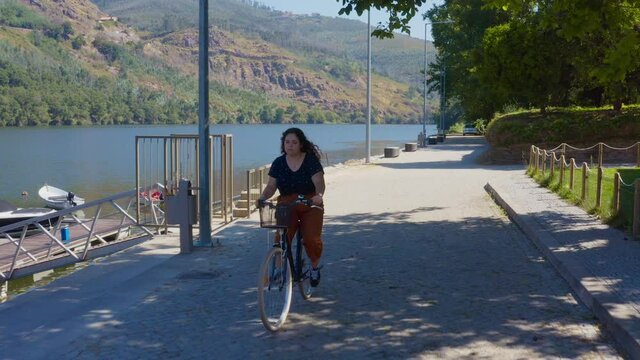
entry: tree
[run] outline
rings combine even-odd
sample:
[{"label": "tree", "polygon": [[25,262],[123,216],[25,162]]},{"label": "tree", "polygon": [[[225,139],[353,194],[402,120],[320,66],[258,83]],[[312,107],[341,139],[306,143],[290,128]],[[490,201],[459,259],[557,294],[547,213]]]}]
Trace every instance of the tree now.
[{"label": "tree", "polygon": [[447,98],[457,98],[465,110],[465,118],[470,121],[480,118],[490,119],[495,112],[501,109],[505,101],[504,96],[497,87],[479,74],[479,67],[484,59],[483,40],[487,29],[508,22],[508,17],[505,13],[491,8],[486,8],[484,0],[473,0],[465,1],[445,0],[444,4],[430,9],[426,15],[430,22],[439,23],[432,26],[434,45],[438,51],[435,62],[430,66],[428,71],[430,91],[438,91],[442,89],[441,79],[445,78]]},{"label": "tree", "polygon": [[275,116],[274,121],[276,123],[283,123],[285,110],[281,108],[277,108],[275,112]]},{"label": "tree", "polygon": [[493,83],[503,103],[511,101],[521,106],[528,107],[532,106],[537,107],[544,113],[549,105],[561,105],[570,88],[569,80],[573,68],[568,64],[570,44],[557,37],[554,32],[538,28],[535,20],[526,22],[518,21],[513,21],[508,24],[496,26],[488,30],[484,37],[483,44],[483,62],[478,68],[478,74],[484,83]]},{"label": "tree", "polygon": [[261,109],[259,113],[259,118],[261,123],[266,124],[273,123],[275,115],[272,107],[267,105],[264,105]]},{"label": "tree", "polygon": [[323,111],[316,107],[312,108],[312,110],[311,108],[307,114],[306,123],[317,124],[321,124],[325,122],[325,115]]},{"label": "tree", "polygon": [[109,63],[113,62],[117,60],[123,56],[124,50],[118,45],[107,40],[103,38],[97,37],[92,43],[95,48],[106,58]]},{"label": "tree", "polygon": [[607,100],[618,111],[624,102],[636,101],[640,84],[640,58],[636,54],[640,52],[640,0],[606,1],[578,0],[471,0],[465,1],[445,0],[443,5],[429,9],[427,16],[431,22],[453,21],[453,25],[441,24],[433,25],[434,44],[438,51],[436,62],[429,69],[429,85],[431,90],[441,90],[440,78],[445,74],[447,98],[455,97],[465,110],[464,117],[470,121],[480,118],[489,118],[508,105],[527,107],[533,106],[544,110],[551,105],[597,105]]},{"label": "tree", "polygon": [[62,25],[62,37],[66,40],[68,40],[74,33],[74,31],[72,25],[69,21],[65,21]]},{"label": "tree", "polygon": [[602,87],[607,98],[616,110],[620,109],[625,98],[631,98],[635,94],[638,84],[631,80],[640,68],[640,60],[637,55],[640,50],[640,27],[637,22],[640,17],[640,0],[603,1],[581,0],[557,0],[550,2],[535,0],[486,0],[489,6],[507,12],[513,17],[522,17],[540,16],[543,20],[542,25],[547,29],[556,33],[566,41],[575,41],[581,44],[580,51],[574,53],[573,64],[578,68],[582,83],[590,83],[596,87]]},{"label": "tree", "polygon": [[350,14],[353,10],[360,16],[367,10],[371,8],[378,10],[385,10],[389,12],[389,18],[387,23],[373,31],[371,35],[381,38],[392,38],[394,30],[399,30],[406,33],[410,32],[409,22],[418,12],[421,5],[425,4],[428,0],[336,0],[342,3],[342,7],[338,14]]},{"label": "tree", "polygon": [[76,35],[78,36],[74,37],[71,43],[73,49],[77,50],[81,49],[85,44],[86,46],[86,40],[85,40],[83,35]]}]

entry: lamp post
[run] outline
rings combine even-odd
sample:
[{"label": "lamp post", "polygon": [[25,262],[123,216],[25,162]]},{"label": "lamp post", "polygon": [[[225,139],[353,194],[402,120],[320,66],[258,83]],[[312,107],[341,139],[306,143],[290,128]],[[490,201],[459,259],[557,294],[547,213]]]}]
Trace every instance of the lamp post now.
[{"label": "lamp post", "polygon": [[367,45],[367,51],[368,55],[367,60],[367,113],[366,136],[366,163],[369,164],[370,162],[371,146],[371,84],[371,39],[370,16],[370,8],[368,11],[368,17],[367,36],[368,40]]},{"label": "lamp post", "polygon": [[440,113],[441,117],[440,128],[442,132],[443,139],[444,141],[444,137],[445,133],[444,129],[446,117],[446,64],[447,63],[443,62],[442,84],[441,99],[442,97],[441,104],[441,108]]},{"label": "lamp post", "polygon": [[425,142],[426,140],[426,125],[428,114],[427,116],[428,111],[427,100],[427,70],[428,64],[427,57],[428,25],[443,24],[448,24],[454,22],[450,20],[445,21],[429,22],[425,23],[425,31],[424,54],[424,77],[423,81],[424,85],[423,94],[424,94],[423,107],[423,131]]},{"label": "lamp post", "polygon": [[210,154],[208,145],[209,137],[209,100],[208,43],[209,39],[208,28],[208,0],[199,0],[199,113],[199,176],[200,206],[200,228],[199,241],[194,245],[199,246],[210,246],[211,242],[211,215],[210,208],[211,204],[209,196],[210,192],[210,179],[209,172]]},{"label": "lamp post", "polygon": [[427,135],[426,133],[427,111],[427,36],[428,32],[427,27],[429,23],[425,23],[425,31],[424,54],[424,74],[423,82],[424,80],[423,93],[424,97],[423,106],[423,132],[422,130],[423,135],[422,139],[423,143],[419,145],[425,147],[426,143],[426,139]]}]

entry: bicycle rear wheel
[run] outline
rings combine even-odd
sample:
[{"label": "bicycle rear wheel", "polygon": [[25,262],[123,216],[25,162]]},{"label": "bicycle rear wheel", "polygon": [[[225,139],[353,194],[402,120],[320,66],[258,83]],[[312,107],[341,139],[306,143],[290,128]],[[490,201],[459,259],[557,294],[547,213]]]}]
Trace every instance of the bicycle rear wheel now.
[{"label": "bicycle rear wheel", "polygon": [[311,261],[309,259],[303,246],[303,241],[299,232],[296,234],[297,240],[296,245],[296,270],[300,277],[298,283],[298,287],[302,296],[304,300],[308,300],[312,294],[312,289],[310,282]]},{"label": "bicycle rear wheel", "polygon": [[290,308],[292,295],[292,281],[287,259],[282,249],[278,247],[274,247],[268,253],[260,268],[258,286],[258,305],[261,319],[266,329],[274,332],[279,330],[286,320]]}]

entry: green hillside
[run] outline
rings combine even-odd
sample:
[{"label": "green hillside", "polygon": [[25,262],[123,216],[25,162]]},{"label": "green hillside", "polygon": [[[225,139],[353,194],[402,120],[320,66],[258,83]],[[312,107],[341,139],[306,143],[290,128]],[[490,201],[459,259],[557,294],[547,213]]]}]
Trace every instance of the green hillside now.
[{"label": "green hillside", "polygon": [[[119,19],[109,17],[88,0],[53,0],[27,1],[5,0],[0,3],[0,126],[116,124],[194,123],[197,119],[198,33],[192,26],[161,33],[139,33]],[[315,123],[364,122],[365,72],[357,60],[311,51],[304,56],[300,52],[264,40],[262,36],[234,32],[220,28],[213,28],[210,35],[210,101],[212,122],[239,123]],[[421,93],[414,87],[375,74],[373,92],[375,121],[397,123],[418,122],[421,114]]]},{"label": "green hillside", "polygon": [[[295,15],[287,12],[275,11],[257,2],[246,0],[218,0],[210,3],[210,25],[234,33],[258,37],[263,40],[294,52],[305,55],[317,53],[328,56],[357,61],[362,67],[366,67],[366,25],[359,21],[315,15]],[[197,26],[198,18],[198,2],[189,0],[92,0],[105,11],[119,17],[123,21],[139,29],[155,34],[174,31]],[[421,80],[420,71],[423,67],[424,55],[424,41],[398,34],[392,39],[380,40],[372,39],[372,68],[378,73],[402,82],[419,85]],[[434,50],[429,42],[429,52]]]}]

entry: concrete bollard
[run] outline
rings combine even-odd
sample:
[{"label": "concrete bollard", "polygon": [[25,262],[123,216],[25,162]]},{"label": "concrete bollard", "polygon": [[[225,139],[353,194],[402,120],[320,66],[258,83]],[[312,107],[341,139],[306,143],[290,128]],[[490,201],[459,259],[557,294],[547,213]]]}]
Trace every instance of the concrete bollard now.
[{"label": "concrete bollard", "polygon": [[398,157],[400,152],[400,148],[398,147],[385,147],[384,150],[384,157],[387,158]]},{"label": "concrete bollard", "polygon": [[405,152],[413,152],[417,151],[417,143],[405,143]]}]

